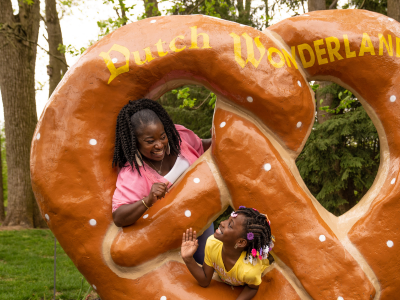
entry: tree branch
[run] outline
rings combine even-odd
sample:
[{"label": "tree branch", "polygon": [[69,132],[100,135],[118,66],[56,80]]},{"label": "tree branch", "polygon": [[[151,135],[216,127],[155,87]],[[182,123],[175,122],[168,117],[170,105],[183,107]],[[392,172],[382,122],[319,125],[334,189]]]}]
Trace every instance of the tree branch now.
[{"label": "tree branch", "polygon": [[211,95],[211,93],[209,93],[209,94],[205,100],[198,106],[194,108],[189,108],[189,110],[196,110],[200,108],[209,98]]},{"label": "tree branch", "polygon": [[[338,0],[334,0],[330,6],[329,5],[329,9],[336,9],[336,7]],[[364,1],[365,3],[365,0]]]}]

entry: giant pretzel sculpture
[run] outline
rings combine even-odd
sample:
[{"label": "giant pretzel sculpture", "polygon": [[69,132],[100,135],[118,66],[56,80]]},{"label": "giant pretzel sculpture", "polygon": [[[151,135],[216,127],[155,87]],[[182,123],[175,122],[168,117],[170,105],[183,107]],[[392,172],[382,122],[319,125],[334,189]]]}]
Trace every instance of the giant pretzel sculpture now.
[{"label": "giant pretzel sculpture", "polygon": [[[201,232],[230,205],[236,209],[240,205],[255,207],[269,215],[277,241],[273,254],[277,262],[267,269],[256,299],[399,299],[400,279],[398,275],[400,235],[399,167],[400,153],[400,24],[386,16],[366,11],[337,10],[314,12],[285,20],[261,32],[246,26],[204,16],[174,16],[151,18],[122,27],[92,46],[68,72],[52,96],[37,126],[31,152],[31,172],[34,191],[42,213],[61,245],[79,270],[103,299],[234,299],[242,291],[215,280],[207,289],[200,288],[180,259],[179,250],[182,231],[190,226]],[[111,168],[116,118],[119,111],[129,100],[144,97],[157,99],[168,90],[188,83],[202,84],[216,93],[218,98],[214,116],[212,149],[203,155],[180,179],[163,200],[158,202],[134,225],[121,229],[112,224],[111,201],[118,171]],[[381,144],[381,166],[373,186],[358,205],[342,216],[336,217],[326,211],[310,194],[298,173],[295,162],[313,126],[315,102],[308,84],[309,80],[332,80],[351,90],[363,104],[378,130]]]}]

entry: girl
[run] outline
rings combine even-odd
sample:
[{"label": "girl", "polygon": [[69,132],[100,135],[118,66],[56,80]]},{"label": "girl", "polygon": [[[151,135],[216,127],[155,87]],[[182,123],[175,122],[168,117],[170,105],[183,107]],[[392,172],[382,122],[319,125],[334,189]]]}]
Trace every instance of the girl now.
[{"label": "girl", "polygon": [[210,283],[215,269],[222,281],[233,286],[246,286],[236,300],[245,300],[252,299],[256,294],[261,283],[261,276],[264,270],[269,266],[268,253],[272,248],[274,239],[271,234],[270,223],[267,216],[260,213],[255,208],[247,208],[241,205],[238,211],[232,213],[229,219],[221,222],[214,235],[209,237],[206,244],[204,262],[202,267],[198,266],[193,257],[198,245],[196,238],[196,232],[192,232],[191,228],[187,230],[183,235],[181,250],[181,255],[190,272],[202,287],[207,287]]}]

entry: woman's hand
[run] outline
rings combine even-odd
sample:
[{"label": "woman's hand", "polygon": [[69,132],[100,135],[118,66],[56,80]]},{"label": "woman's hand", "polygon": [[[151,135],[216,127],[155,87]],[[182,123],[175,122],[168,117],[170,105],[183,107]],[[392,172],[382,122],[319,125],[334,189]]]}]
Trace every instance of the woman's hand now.
[{"label": "woman's hand", "polygon": [[167,192],[167,184],[159,182],[152,184],[152,186],[150,192],[148,196],[148,205],[151,206],[158,200],[164,197],[166,192]]},{"label": "woman's hand", "polygon": [[198,247],[198,241],[196,237],[196,232],[195,230],[192,234],[192,228],[186,230],[186,234],[185,232],[183,233],[181,249],[181,255],[184,261],[186,259],[192,258]]}]

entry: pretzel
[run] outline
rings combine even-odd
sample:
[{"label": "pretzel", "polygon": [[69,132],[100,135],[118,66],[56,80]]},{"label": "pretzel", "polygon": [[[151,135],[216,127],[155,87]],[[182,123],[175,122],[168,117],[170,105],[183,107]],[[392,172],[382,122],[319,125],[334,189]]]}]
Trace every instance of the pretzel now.
[{"label": "pretzel", "polygon": [[[273,253],[276,262],[266,270],[259,291],[254,299],[396,299],[400,289],[398,246],[400,242],[399,191],[400,122],[398,100],[400,93],[400,24],[385,16],[367,11],[334,10],[314,12],[285,20],[261,32],[249,27],[205,16],[172,16],[151,18],[124,26],[90,47],[67,73],[47,104],[35,131],[31,151],[31,173],[33,189],[44,218],[66,252],[79,270],[103,299],[234,299],[242,292],[240,287],[233,288],[215,279],[207,289],[199,287],[179,256],[180,234],[190,226],[201,233],[230,205],[237,209],[239,205],[254,207],[270,217],[276,241]],[[113,224],[111,212],[111,203],[118,171],[111,168],[117,113],[130,100],[144,97],[156,99],[173,88],[192,83],[201,84],[216,93],[217,101],[213,123],[213,146],[182,176],[163,200],[159,201],[135,224],[121,229]],[[381,165],[373,186],[354,208],[340,217],[335,217],[324,209],[310,193],[301,178],[295,164],[295,159],[302,149],[313,127],[315,108],[313,94],[307,83],[311,80],[331,80],[352,91],[363,104],[378,130],[381,145]]]}]

